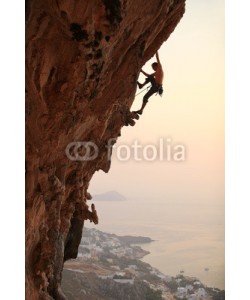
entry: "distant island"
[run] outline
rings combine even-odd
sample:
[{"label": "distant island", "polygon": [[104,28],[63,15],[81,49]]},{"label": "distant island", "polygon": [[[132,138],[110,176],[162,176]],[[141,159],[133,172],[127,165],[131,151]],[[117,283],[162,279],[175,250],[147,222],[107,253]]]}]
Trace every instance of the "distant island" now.
[{"label": "distant island", "polygon": [[96,194],[92,197],[94,201],[125,201],[128,199],[117,191],[107,191],[107,192],[100,194]]},{"label": "distant island", "polygon": [[197,300],[201,299],[206,300],[225,300],[225,292],[215,288],[210,288],[201,283],[197,278],[185,276],[183,274],[179,274],[175,277],[164,274],[149,264],[139,260],[149,253],[136,244],[153,242],[150,238],[146,237],[120,236],[84,227],[82,240],[80,245],[77,259],[67,261],[64,266],[62,282],[62,289],[69,300],[87,299],[92,300],[136,300],[140,299],[147,300],[174,300],[178,299]]}]

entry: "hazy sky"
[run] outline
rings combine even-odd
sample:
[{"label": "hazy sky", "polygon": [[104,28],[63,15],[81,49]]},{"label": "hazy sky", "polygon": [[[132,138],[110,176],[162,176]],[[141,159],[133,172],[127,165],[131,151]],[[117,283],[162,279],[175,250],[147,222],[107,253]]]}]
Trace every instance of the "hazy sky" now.
[{"label": "hazy sky", "polygon": [[[179,201],[224,203],[224,197],[224,1],[208,0],[210,1],[188,0],[186,4],[186,11],[183,18],[168,40],[162,46],[159,52],[160,58],[165,72],[163,97],[153,96],[145,109],[144,113],[134,127],[126,127],[122,129],[122,135],[119,139],[117,146],[125,144],[131,147],[135,140],[144,147],[149,144],[158,146],[160,138],[164,138],[173,153],[175,144],[185,145],[186,155],[186,160],[181,162],[170,161],[134,161],[132,157],[129,161],[119,161],[115,150],[110,171],[107,175],[101,171],[95,174],[89,189],[92,194],[104,192],[110,190],[116,190],[128,197],[153,197],[164,198],[170,201]],[[140,109],[143,93],[136,97],[132,109]],[[144,71],[151,71],[150,61],[144,67]],[[142,74],[139,81],[144,80]]]}]

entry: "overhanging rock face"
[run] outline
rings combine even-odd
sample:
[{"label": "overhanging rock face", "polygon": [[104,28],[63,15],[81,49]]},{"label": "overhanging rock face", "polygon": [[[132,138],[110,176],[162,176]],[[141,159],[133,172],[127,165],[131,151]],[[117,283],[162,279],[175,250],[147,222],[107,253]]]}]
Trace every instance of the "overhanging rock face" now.
[{"label": "overhanging rock face", "polygon": [[[26,0],[26,296],[26,300],[47,299],[66,299],[60,290],[61,274],[64,261],[76,257],[85,219],[98,223],[98,216],[93,204],[90,209],[87,202],[91,197],[87,191],[89,183],[95,171],[100,170],[107,172],[110,168],[108,141],[112,138],[114,143],[120,135],[121,128],[125,125],[134,125],[135,115],[129,112],[134,99],[139,72],[144,63],[151,58],[176,27],[184,13],[185,0],[81,0],[49,0]],[[65,151],[70,143],[76,141],[90,141],[97,146],[98,154],[94,160],[74,160],[68,158],[74,154],[70,148],[67,156]]]}]

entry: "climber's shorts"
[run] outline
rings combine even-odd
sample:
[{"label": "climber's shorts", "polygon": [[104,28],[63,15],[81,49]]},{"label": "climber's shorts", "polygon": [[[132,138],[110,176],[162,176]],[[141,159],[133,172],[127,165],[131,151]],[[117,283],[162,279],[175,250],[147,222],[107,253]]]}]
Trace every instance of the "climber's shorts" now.
[{"label": "climber's shorts", "polygon": [[153,81],[150,81],[152,85],[148,92],[144,95],[143,100],[144,103],[147,103],[149,98],[154,94],[160,92],[158,91],[162,90],[162,85],[155,82],[155,80],[151,80]]}]

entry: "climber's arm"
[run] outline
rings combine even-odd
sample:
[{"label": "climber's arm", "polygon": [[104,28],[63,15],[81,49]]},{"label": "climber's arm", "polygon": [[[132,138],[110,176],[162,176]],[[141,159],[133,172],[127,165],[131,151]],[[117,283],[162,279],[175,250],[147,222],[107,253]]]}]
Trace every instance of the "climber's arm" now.
[{"label": "climber's arm", "polygon": [[145,76],[149,77],[151,75],[145,72],[141,69],[141,71]]},{"label": "climber's arm", "polygon": [[158,50],[156,53],[156,59],[158,64],[161,65],[161,63],[159,57]]}]

